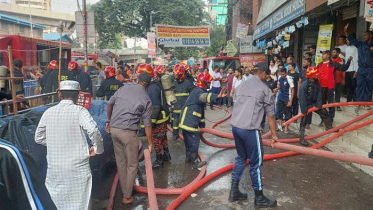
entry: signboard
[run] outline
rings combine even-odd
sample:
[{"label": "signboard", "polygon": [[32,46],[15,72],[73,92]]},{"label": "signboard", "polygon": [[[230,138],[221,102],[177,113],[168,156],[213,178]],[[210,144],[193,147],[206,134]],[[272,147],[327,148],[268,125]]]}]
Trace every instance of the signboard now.
[{"label": "signboard", "polygon": [[229,40],[227,43],[226,47],[224,48],[223,53],[226,53],[228,57],[229,56],[233,56],[231,57],[235,56],[235,55],[238,51],[237,49],[232,42],[232,40]]},{"label": "signboard", "polygon": [[365,5],[364,3],[365,8],[364,17],[371,16],[373,16],[373,0],[365,0]]},{"label": "signboard", "polygon": [[282,6],[273,14],[264,20],[255,28],[254,33],[254,38],[255,40],[265,35],[279,27],[304,14],[305,12],[305,0],[290,0],[290,1],[286,3]]},{"label": "signboard", "polygon": [[200,46],[198,47],[206,46],[210,46],[210,30],[208,26],[191,27],[187,26],[180,26],[160,25],[156,25],[157,41],[159,45],[163,45],[166,47],[187,47]]},{"label": "signboard", "polygon": [[147,34],[147,39],[148,45],[147,52],[148,56],[155,56],[156,54],[156,48],[155,37],[155,33],[149,32]]},{"label": "signboard", "polygon": [[328,0],[328,5],[327,3],[328,6],[339,1],[340,0]]},{"label": "signboard", "polygon": [[[76,32],[77,38],[84,38],[84,25],[83,16],[81,11],[76,11],[75,14],[75,22]],[[94,13],[90,11],[87,11],[87,37],[90,38],[95,38],[96,36],[96,32],[94,24]]]},{"label": "signboard", "polygon": [[236,36],[237,38],[244,39],[247,37],[248,30],[249,26],[241,23],[238,23],[237,27]]},{"label": "signboard", "polygon": [[263,51],[261,49],[257,49],[254,45],[253,47],[253,36],[251,35],[247,35],[246,39],[240,39],[240,51],[241,55],[243,53],[259,53]]},{"label": "signboard", "polygon": [[111,58],[111,59],[115,57],[115,54],[110,51],[107,51],[105,55]]},{"label": "signboard", "polygon": [[265,54],[249,54],[245,55],[241,55],[239,56],[242,67],[243,66],[251,68],[255,65],[260,62],[265,62],[266,60],[266,58]]},{"label": "signboard", "polygon": [[321,62],[322,62],[322,55],[319,51],[330,50],[332,37],[333,25],[334,24],[330,24],[328,25],[320,25],[319,30],[317,43],[316,56],[315,61],[316,65]]}]

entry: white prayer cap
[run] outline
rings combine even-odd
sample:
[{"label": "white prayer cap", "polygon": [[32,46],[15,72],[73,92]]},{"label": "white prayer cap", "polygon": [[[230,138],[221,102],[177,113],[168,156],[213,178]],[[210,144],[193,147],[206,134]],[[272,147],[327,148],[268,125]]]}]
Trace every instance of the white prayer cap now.
[{"label": "white prayer cap", "polygon": [[60,84],[60,90],[62,91],[66,90],[65,91],[71,90],[69,91],[79,91],[80,89],[80,85],[77,81],[67,80],[65,81],[61,81]]}]

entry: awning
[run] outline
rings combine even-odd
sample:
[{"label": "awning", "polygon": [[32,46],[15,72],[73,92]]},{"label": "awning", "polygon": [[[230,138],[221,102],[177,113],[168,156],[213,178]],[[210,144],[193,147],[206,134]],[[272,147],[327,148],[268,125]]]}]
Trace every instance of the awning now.
[{"label": "awning", "polygon": [[272,31],[297,18],[305,13],[305,0],[291,0],[289,1],[288,1],[280,7],[274,13],[263,20],[254,30],[254,40],[258,39],[262,37]]}]

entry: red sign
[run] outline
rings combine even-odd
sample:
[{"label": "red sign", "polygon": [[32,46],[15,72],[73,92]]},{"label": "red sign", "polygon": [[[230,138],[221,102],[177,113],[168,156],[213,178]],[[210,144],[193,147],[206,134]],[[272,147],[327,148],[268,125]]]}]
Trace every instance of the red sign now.
[{"label": "red sign", "polygon": [[240,60],[242,66],[248,67],[252,67],[258,63],[261,62],[265,62],[266,60],[265,54],[247,54],[245,55],[241,55],[239,56]]}]

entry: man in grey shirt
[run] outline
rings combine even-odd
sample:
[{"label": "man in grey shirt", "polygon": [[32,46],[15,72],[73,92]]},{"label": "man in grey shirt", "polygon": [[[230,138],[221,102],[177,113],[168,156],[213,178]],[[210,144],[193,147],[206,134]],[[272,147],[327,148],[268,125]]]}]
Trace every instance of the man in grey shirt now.
[{"label": "man in grey shirt", "polygon": [[232,129],[235,141],[236,149],[238,156],[236,157],[232,174],[232,184],[229,199],[231,202],[239,200],[243,200],[247,199],[247,194],[239,192],[239,182],[242,177],[247,159],[249,159],[250,171],[250,175],[255,193],[255,208],[263,208],[274,207],[278,204],[276,200],[269,199],[263,195],[261,176],[262,178],[261,169],[263,158],[263,145],[260,131],[261,126],[260,125],[265,111],[268,117],[269,126],[272,133],[272,145],[278,139],[276,131],[276,122],[274,112],[274,98],[271,89],[263,82],[267,75],[271,75],[268,66],[264,63],[259,63],[253,67],[253,76],[242,82],[237,88],[235,92],[236,103],[234,107],[231,121]]},{"label": "man in grey shirt", "polygon": [[150,153],[152,150],[152,143],[151,134],[152,130],[151,113],[152,113],[151,109],[152,103],[145,89],[149,86],[151,78],[148,73],[144,72],[138,76],[138,84],[132,83],[122,87],[110,98],[107,108],[107,114],[108,120],[106,124],[106,131],[110,133],[113,141],[115,155],[117,167],[121,188],[123,195],[122,203],[126,204],[135,203],[134,198],[132,195],[133,187],[138,169],[139,162],[138,157],[138,153],[140,144],[140,140],[137,136],[137,132],[140,127],[140,119],[142,117],[148,142],[148,148]]}]

